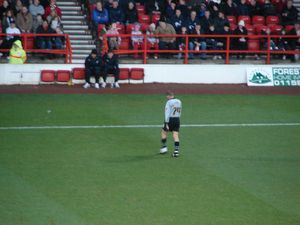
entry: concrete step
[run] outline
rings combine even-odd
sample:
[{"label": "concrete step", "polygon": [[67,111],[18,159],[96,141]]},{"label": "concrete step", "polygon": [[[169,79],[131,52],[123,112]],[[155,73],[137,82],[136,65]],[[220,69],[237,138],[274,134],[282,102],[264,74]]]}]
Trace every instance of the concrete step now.
[{"label": "concrete step", "polygon": [[81,24],[73,25],[67,25],[63,23],[63,26],[64,30],[73,30],[77,29],[84,30],[88,30],[88,25],[79,25]]},{"label": "concrete step", "polygon": [[92,49],[96,47],[94,44],[76,44],[70,43],[72,44],[72,48],[73,50],[78,49],[86,50],[87,49]]},{"label": "concrete step", "polygon": [[70,39],[71,44],[74,45],[94,45],[95,41],[93,40],[75,40],[77,39],[73,40],[75,39]]},{"label": "concrete step", "polygon": [[57,3],[56,3],[59,7],[64,6],[78,6],[78,2],[76,1],[57,1]]},{"label": "concrete step", "polygon": [[72,21],[81,20],[85,20],[85,16],[83,15],[64,15],[63,13],[62,17],[62,21],[67,20],[74,20]]},{"label": "concrete step", "polygon": [[58,7],[62,10],[63,14],[65,11],[78,11],[76,12],[81,11],[81,7],[80,6],[72,5],[73,6],[66,5],[62,5],[64,6],[60,6]]},{"label": "concrete step", "polygon": [[91,53],[91,51],[93,48],[89,49],[72,49],[73,56],[74,55],[87,55]]},{"label": "concrete step", "polygon": [[90,50],[87,54],[83,53],[84,54],[77,53],[73,53],[72,55],[72,59],[85,59],[91,52]]},{"label": "concrete step", "polygon": [[72,16],[75,15],[75,16],[79,15],[83,15],[82,14],[81,10],[77,11],[64,11],[63,10],[62,15],[68,16]]},{"label": "concrete step", "polygon": [[71,40],[93,40],[93,37],[90,35],[82,35],[74,34],[70,34],[69,36]]},{"label": "concrete step", "polygon": [[[72,58],[72,63],[75,64],[84,64],[85,62],[85,58],[80,59]],[[86,55],[85,57],[87,57]]]},{"label": "concrete step", "polygon": [[71,29],[73,30],[67,29],[64,28],[64,32],[69,34],[73,34],[71,35],[76,34],[90,34],[92,33],[88,30],[75,30]]},{"label": "concrete step", "polygon": [[62,22],[64,26],[67,25],[87,25],[87,21],[85,20],[62,20]]}]

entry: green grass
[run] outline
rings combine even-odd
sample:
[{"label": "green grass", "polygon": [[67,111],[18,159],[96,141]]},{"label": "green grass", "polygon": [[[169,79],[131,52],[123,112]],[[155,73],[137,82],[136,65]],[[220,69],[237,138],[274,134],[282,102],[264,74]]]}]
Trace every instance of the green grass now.
[{"label": "green grass", "polygon": [[[300,126],[276,127],[229,127],[181,128],[181,156],[177,159],[170,158],[170,154],[162,156],[157,154],[159,146],[159,128],[77,129],[21,130],[0,130],[0,224],[7,225],[25,224],[40,225],[160,225],[300,225],[300,219]],[[142,124],[156,125],[162,123],[165,98],[159,95],[0,95],[0,127],[17,126],[72,125],[119,125]],[[182,124],[234,123],[283,123],[300,122],[300,102],[298,96],[258,96],[182,95],[183,109]],[[168,146],[172,149],[172,142],[169,138]]]}]

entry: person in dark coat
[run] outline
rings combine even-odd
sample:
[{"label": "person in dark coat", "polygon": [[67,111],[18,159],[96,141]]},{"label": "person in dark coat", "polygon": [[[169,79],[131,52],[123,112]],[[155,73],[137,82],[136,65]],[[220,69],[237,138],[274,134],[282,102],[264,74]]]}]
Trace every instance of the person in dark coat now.
[{"label": "person in dark coat", "polygon": [[[47,36],[37,36],[35,40],[36,47],[39,49],[52,49],[53,47],[52,41],[53,37]],[[44,20],[42,24],[42,25],[39,26],[36,31],[37,34],[54,34],[56,33],[49,25],[47,20]]]},{"label": "person in dark coat", "polygon": [[196,24],[200,23],[199,22],[198,18],[197,17],[197,12],[193,10],[192,12],[191,10],[190,16],[187,20],[186,22],[186,26],[188,30],[189,33],[193,32],[193,31],[195,28]]},{"label": "person in dark coat", "polygon": [[104,81],[102,84],[102,88],[105,88],[106,86],[106,80],[108,75],[111,74],[114,76],[114,82],[111,87],[114,88],[112,87],[120,88],[118,81],[119,79],[119,69],[118,56],[114,54],[113,50],[109,50],[103,57],[104,67],[103,79]]},{"label": "person in dark coat", "polygon": [[95,78],[95,86],[93,86],[97,89],[99,89],[99,80],[101,73],[102,68],[103,70],[102,59],[98,54],[96,49],[94,49],[90,52],[92,53],[86,58],[85,63],[85,80],[86,82],[83,87],[86,88],[92,87],[91,86],[90,79],[93,75]]},{"label": "person in dark coat", "polygon": [[214,21],[215,28],[217,33],[221,33],[219,32],[223,31],[225,25],[229,26],[229,22],[227,18],[225,17],[224,12],[220,11],[219,12],[218,17],[215,18]]},{"label": "person in dark coat", "polygon": [[214,21],[209,10],[207,8],[204,15],[205,16],[201,18],[200,22],[201,26],[205,33],[207,33],[209,30],[210,23],[211,24],[215,23],[214,22]]},{"label": "person in dark coat", "polygon": [[124,15],[123,9],[119,6],[118,0],[114,0],[112,4],[112,6],[109,10],[109,17],[110,23],[124,23],[125,16]]},{"label": "person in dark coat", "polygon": [[[242,20],[240,20],[237,27],[234,32],[235,35],[246,35],[244,36],[239,37],[235,39],[234,40],[234,48],[237,50],[247,50],[248,46],[247,45],[247,40],[246,36],[248,35],[247,29],[245,27],[245,22]],[[245,58],[245,54],[241,54],[237,54],[237,57],[239,60],[240,56],[241,55],[242,55],[242,58]]]},{"label": "person in dark coat", "polygon": [[284,8],[281,15],[282,15],[282,25],[291,25],[297,22],[298,16],[298,10],[294,5],[293,7],[293,2],[292,0],[288,0],[287,3],[286,7],[284,7]]},{"label": "person in dark coat", "polygon": [[250,14],[248,4],[247,6],[246,0],[241,0],[237,7],[237,15],[240,16],[249,16]]},{"label": "person in dark coat", "polygon": [[249,11],[250,16],[253,16],[262,15],[262,10],[260,5],[258,4],[256,0],[250,0],[250,4],[248,5]]},{"label": "person in dark coat", "polygon": [[[298,48],[296,47],[300,47],[300,38],[287,38],[288,42],[289,50],[294,50]],[[299,37],[300,33],[300,22],[297,22],[294,24],[294,28],[287,34],[290,35],[296,35],[294,36],[298,35]],[[295,55],[290,55],[291,62],[295,62],[296,60],[296,59]]]},{"label": "person in dark coat", "polygon": [[232,0],[227,0],[227,1],[222,3],[221,5],[221,9],[227,17],[228,16],[237,16],[237,8],[235,2],[234,4]]},{"label": "person in dark coat", "polygon": [[128,7],[126,8],[125,15],[125,23],[128,24],[133,24],[138,22],[138,15],[137,10],[133,1],[129,1],[128,3]]},{"label": "person in dark coat", "polygon": [[170,23],[174,28],[177,34],[180,33],[181,33],[181,27],[186,23],[182,15],[181,16],[181,11],[180,9],[176,9],[175,14],[172,18],[171,17]]}]

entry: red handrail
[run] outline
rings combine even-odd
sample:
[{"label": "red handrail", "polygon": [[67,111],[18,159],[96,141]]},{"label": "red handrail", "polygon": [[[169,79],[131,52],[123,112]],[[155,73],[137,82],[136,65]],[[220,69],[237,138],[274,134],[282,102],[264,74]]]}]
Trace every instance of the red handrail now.
[{"label": "red handrail", "polygon": [[[131,49],[125,50],[114,50],[118,54],[126,54],[143,53],[143,63],[146,64],[147,62],[147,53],[184,53],[184,64],[188,64],[188,53],[219,53],[225,54],[225,64],[230,64],[230,54],[239,53],[243,53],[247,54],[251,53],[258,54],[266,54],[266,64],[270,64],[271,55],[280,54],[300,54],[300,50],[270,50],[271,40],[282,38],[287,39],[296,38],[300,38],[300,35],[206,35],[185,35],[181,34],[171,35],[155,35],[139,34],[141,35],[133,34],[125,34],[113,35],[105,34],[103,37],[103,51],[105,52],[109,49],[107,41],[109,37],[119,37],[124,38],[130,40],[132,36],[143,36],[143,40],[147,40],[147,37],[153,37],[157,38],[166,37],[185,37],[185,50],[155,50],[147,49],[147,43],[148,42],[144,41],[144,48],[140,50],[135,50]],[[189,39],[194,37],[201,38],[211,38],[218,39],[222,38],[226,39],[226,48],[222,50],[189,50],[188,45]],[[254,39],[259,40],[266,39],[267,47],[266,49],[252,50],[234,50],[230,48],[232,39],[241,38],[239,37],[244,37],[248,39]]]},{"label": "red handrail", "polygon": [[[0,39],[1,37],[12,36],[16,36],[20,37],[23,43],[23,47],[26,52],[40,53],[53,54],[61,54],[65,55],[65,63],[69,64],[72,63],[72,49],[70,39],[68,34],[38,34],[30,33],[14,34],[10,34],[0,33]],[[28,44],[28,40],[29,38],[42,37],[40,36],[47,37],[64,37],[65,39],[65,48],[61,49],[43,49],[29,48]],[[0,49],[0,52],[7,52],[11,49]]]}]

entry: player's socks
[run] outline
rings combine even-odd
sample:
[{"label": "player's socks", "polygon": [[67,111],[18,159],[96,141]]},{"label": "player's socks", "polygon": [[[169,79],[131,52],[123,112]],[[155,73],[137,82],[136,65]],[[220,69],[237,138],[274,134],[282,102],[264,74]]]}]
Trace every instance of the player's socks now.
[{"label": "player's socks", "polygon": [[174,145],[174,150],[173,157],[178,157],[179,155],[179,142],[175,142]]},{"label": "player's socks", "polygon": [[168,145],[166,144],[167,140],[166,137],[165,139],[161,139],[161,144],[162,144],[161,148],[164,148]]}]

